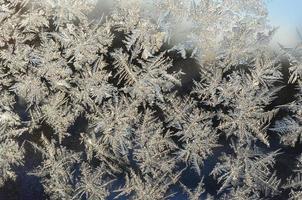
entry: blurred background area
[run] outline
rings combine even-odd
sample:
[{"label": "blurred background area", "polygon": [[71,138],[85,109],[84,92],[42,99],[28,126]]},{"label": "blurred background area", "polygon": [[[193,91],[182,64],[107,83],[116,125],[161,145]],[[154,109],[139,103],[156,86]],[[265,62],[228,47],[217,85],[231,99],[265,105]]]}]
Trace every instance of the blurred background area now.
[{"label": "blurred background area", "polygon": [[298,42],[302,42],[302,38],[299,38],[297,31],[298,29],[302,36],[302,0],[268,0],[267,3],[269,15],[269,19],[272,25],[279,28],[276,33],[273,39],[272,44],[273,46],[277,47],[279,43],[286,47],[291,47],[295,46]]},{"label": "blurred background area", "polygon": [[[278,49],[278,43],[279,43],[286,47],[294,47],[298,42],[302,42],[302,38],[299,38],[297,31],[298,29],[302,36],[302,0],[265,0],[268,8],[268,17],[270,24],[274,27],[279,27],[273,39],[272,43],[271,43],[273,47]],[[94,13],[91,17],[95,19],[96,18],[100,17],[100,13],[108,14],[108,12],[112,6],[112,0],[98,0],[98,4],[97,8]],[[194,1],[200,1],[196,0]]]}]

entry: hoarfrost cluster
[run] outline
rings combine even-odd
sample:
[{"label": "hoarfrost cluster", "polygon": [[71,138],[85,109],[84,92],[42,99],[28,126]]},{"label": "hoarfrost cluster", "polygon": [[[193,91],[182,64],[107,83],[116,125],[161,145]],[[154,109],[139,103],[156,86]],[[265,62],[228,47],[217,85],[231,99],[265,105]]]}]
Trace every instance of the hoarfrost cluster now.
[{"label": "hoarfrost cluster", "polygon": [[[115,0],[110,2],[111,6],[104,14],[98,13],[104,2],[81,0],[0,0],[0,191],[7,193],[9,183],[18,186],[23,179],[36,176],[45,199],[142,199],[146,200],[177,199],[296,199],[302,199],[302,146],[301,141],[302,125],[302,43],[292,48],[280,46],[282,53],[275,52],[269,48],[269,43],[276,29],[269,25],[265,2],[261,0],[202,0],[198,1],[176,0]],[[188,176],[193,177],[192,182],[188,181]]]}]

